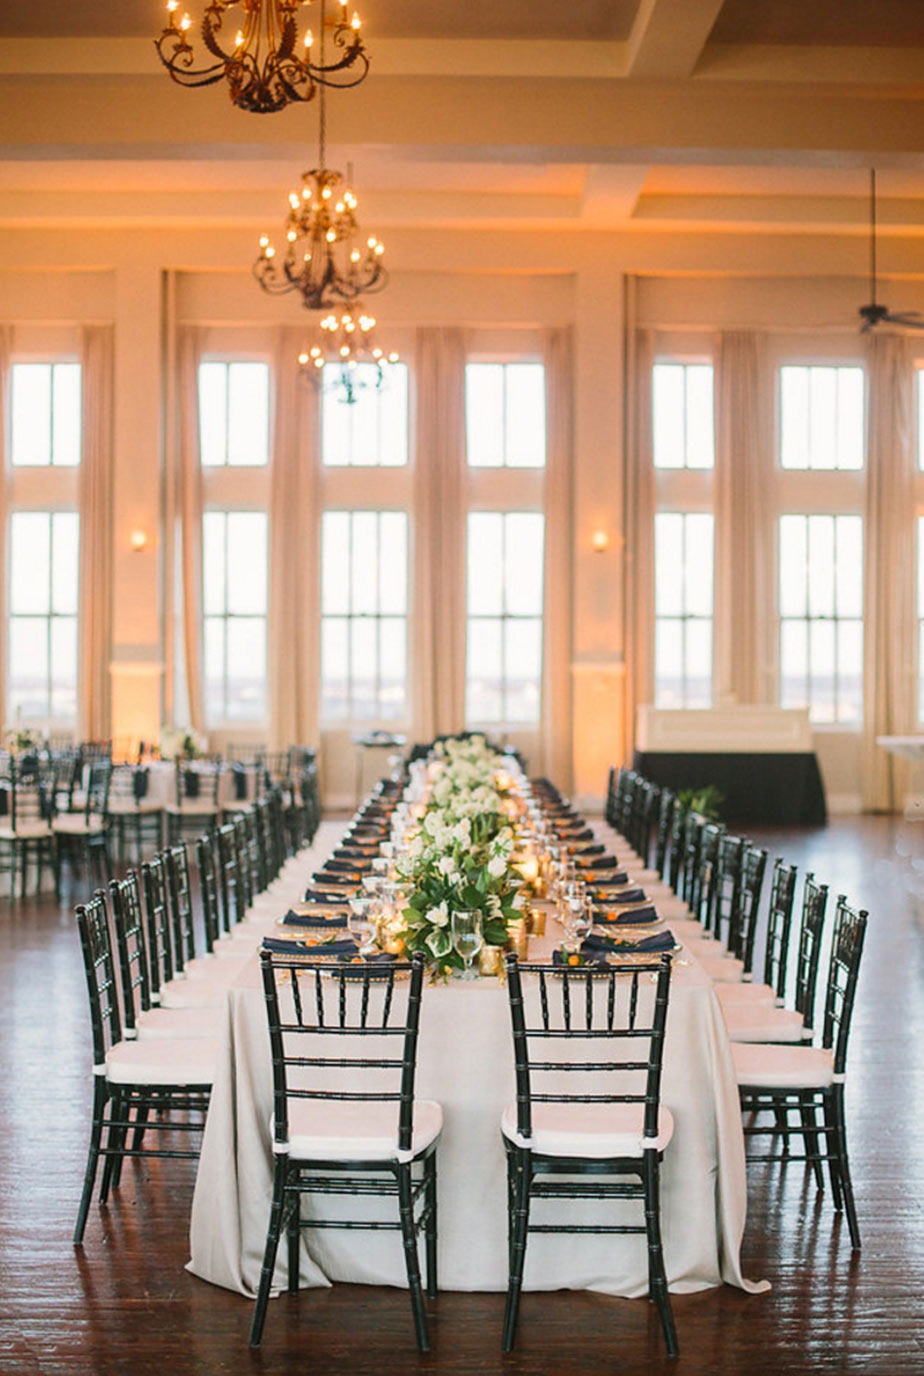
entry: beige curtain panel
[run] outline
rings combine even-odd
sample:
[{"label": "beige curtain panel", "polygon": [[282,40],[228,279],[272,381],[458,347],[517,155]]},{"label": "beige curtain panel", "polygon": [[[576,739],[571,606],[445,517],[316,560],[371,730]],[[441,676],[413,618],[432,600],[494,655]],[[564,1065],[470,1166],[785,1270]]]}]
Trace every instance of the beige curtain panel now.
[{"label": "beige curtain panel", "polygon": [[320,389],[300,378],[297,357],[305,332],[299,327],[280,327],[276,334],[274,356],[275,395],[269,525],[270,598],[269,641],[270,747],[279,751],[294,743],[318,745],[318,695],[320,676],[319,626],[320,468]]},{"label": "beige curtain panel", "polygon": [[80,540],[79,553],[79,728],[82,739],[106,739],[110,734],[111,681],[110,677],[113,577],[113,495],[114,473],[113,427],[114,331],[111,325],[83,327],[81,338],[81,366],[82,446],[79,479]]},{"label": "beige curtain panel", "polygon": [[867,339],[867,382],[869,401],[865,530],[865,628],[864,725],[862,743],[863,807],[868,810],[887,811],[902,807],[908,778],[905,765],[876,744],[877,736],[910,733],[916,729],[914,695],[916,680],[915,657],[896,655],[895,647],[915,645],[914,571],[915,533],[910,514],[915,510],[915,466],[913,432],[913,361],[908,342],[903,337],[873,333]]}]

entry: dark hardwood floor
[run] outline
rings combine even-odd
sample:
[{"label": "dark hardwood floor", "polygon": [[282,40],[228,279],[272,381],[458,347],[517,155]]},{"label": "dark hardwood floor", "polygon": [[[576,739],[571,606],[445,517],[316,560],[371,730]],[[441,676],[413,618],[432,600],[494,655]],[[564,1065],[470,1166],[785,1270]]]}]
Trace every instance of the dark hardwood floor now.
[{"label": "dark hardwood floor", "polygon": [[752,1170],[745,1252],[747,1274],[771,1280],[772,1292],[751,1297],[729,1287],[674,1299],[681,1356],[668,1362],[652,1306],[580,1293],[526,1294],[517,1351],[502,1359],[499,1348],[502,1296],[444,1293],[432,1308],[434,1350],[424,1358],[415,1352],[406,1293],[344,1286],[272,1302],[263,1348],[253,1355],[246,1345],[252,1307],[246,1300],[196,1280],[184,1271],[193,1171],[183,1162],[128,1163],[117,1195],[105,1211],[93,1205],[83,1250],[69,1243],[85,1159],[91,1079],[85,995],[70,902],[0,900],[0,1368],[4,1376],[60,1373],[192,1376],[229,1372],[375,1375],[380,1372],[529,1373],[568,1376],[605,1372],[744,1373],[924,1373],[924,826],[907,827],[898,819],[836,819],[826,830],[762,832],[759,840],[870,910],[871,923],[860,984],[848,1079],[850,1144],[864,1249],[852,1257],[844,1224],[807,1182],[802,1165]]}]

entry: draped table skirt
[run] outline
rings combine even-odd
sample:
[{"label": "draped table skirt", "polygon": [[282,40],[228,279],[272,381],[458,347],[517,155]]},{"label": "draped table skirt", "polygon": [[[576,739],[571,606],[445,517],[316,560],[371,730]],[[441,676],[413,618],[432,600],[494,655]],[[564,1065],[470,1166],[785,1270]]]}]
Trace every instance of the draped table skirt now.
[{"label": "draped table skirt", "polygon": [[[503,1291],[507,1284],[506,1165],[499,1125],[503,1109],[514,1097],[512,1041],[506,990],[496,978],[424,987],[417,1080],[417,1097],[442,1102],[445,1122],[439,1148],[439,1288],[462,1291]],[[767,1286],[744,1279],[739,1255],[746,1214],[744,1147],[737,1091],[725,1025],[710,982],[696,961],[683,954],[674,968],[665,1047],[662,1101],[674,1115],[675,1131],[662,1166],[662,1228],[669,1285],[677,1293],[697,1291],[726,1282],[754,1292]],[[258,959],[255,955],[229,992],[222,1028],[222,1050],[203,1142],[192,1208],[190,1271],[207,1281],[253,1296],[258,1284],[270,1204],[273,1165],[270,1132],[272,1097],[270,1054]],[[527,1252],[525,1287],[532,1290],[585,1289],[629,1297],[648,1294],[645,1236],[575,1234],[535,1236]],[[302,1237],[300,1285],[322,1287],[334,1281],[405,1286],[404,1262],[399,1233],[316,1230]],[[555,1221],[566,1208],[570,1222],[643,1221],[639,1201],[537,1201],[534,1221]],[[334,1197],[319,1200],[319,1217],[370,1217],[395,1218],[395,1201]],[[551,942],[531,942],[531,960],[549,955]],[[274,1283],[283,1288],[286,1276],[280,1259]]]}]

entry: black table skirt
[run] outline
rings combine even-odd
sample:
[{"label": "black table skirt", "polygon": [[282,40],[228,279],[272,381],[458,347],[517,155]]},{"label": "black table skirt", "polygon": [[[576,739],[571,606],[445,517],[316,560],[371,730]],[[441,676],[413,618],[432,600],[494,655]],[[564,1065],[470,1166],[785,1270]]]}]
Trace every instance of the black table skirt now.
[{"label": "black table skirt", "polygon": [[722,821],[731,824],[784,824],[824,825],[827,820],[826,800],[816,753],[680,753],[635,751],[633,766],[643,777],[675,790],[698,789],[713,784],[723,796],[720,812]]}]

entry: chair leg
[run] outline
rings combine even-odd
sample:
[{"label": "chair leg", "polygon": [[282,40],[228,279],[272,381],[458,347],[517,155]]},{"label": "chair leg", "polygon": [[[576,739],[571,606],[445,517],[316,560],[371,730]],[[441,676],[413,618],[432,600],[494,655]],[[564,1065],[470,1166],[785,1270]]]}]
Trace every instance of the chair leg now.
[{"label": "chair leg", "polygon": [[437,1178],[436,1153],[434,1152],[424,1163],[425,1182],[425,1203],[427,1212],[425,1234],[427,1295],[429,1299],[436,1300],[438,1291],[437,1248],[438,1231],[437,1226]]},{"label": "chair leg", "polygon": [[297,1295],[299,1286],[300,1196],[296,1190],[291,1202],[286,1220],[288,1263],[287,1287],[289,1295]]},{"label": "chair leg", "polygon": [[511,1260],[502,1344],[502,1351],[511,1352],[514,1343],[524,1268],[529,1216],[530,1190],[532,1171],[530,1153],[517,1149],[515,1153],[515,1176],[513,1241],[511,1249]]},{"label": "chair leg", "polygon": [[108,1095],[106,1085],[102,1077],[96,1077],[94,1084],[94,1101],[93,1105],[91,1133],[84,1181],[73,1238],[74,1246],[82,1245],[89,1207],[95,1184],[100,1152],[103,1118]]},{"label": "chair leg", "polygon": [[809,1159],[818,1192],[823,1194],[824,1186],[824,1178],[820,1154],[820,1137],[815,1104],[802,1104],[800,1108],[803,1138],[806,1155]]},{"label": "chair leg", "polygon": [[283,1221],[283,1205],[289,1161],[287,1157],[276,1155],[274,1167],[273,1192],[262,1269],[250,1334],[250,1346],[258,1346],[261,1340]]},{"label": "chair leg", "polygon": [[826,1095],[824,1099],[823,1111],[830,1182],[835,1212],[841,1212],[843,1208],[843,1197],[840,1173],[838,1134],[832,1096]]},{"label": "chair leg", "polygon": [[844,1097],[843,1085],[837,1084],[832,1090],[834,1119],[837,1142],[838,1167],[842,1188],[843,1204],[847,1217],[852,1249],[858,1252],[861,1248],[861,1243],[850,1172],[847,1145]]},{"label": "chair leg", "polygon": [[137,1151],[141,1149],[145,1131],[145,1126],[149,1112],[147,1105],[136,1109],[135,1124],[132,1139],[132,1150]]},{"label": "chair leg", "polygon": [[399,1164],[396,1168],[400,1222],[403,1241],[407,1276],[418,1349],[424,1353],[429,1350],[429,1341],[418,1257],[416,1224],[414,1218],[411,1172],[411,1164]]},{"label": "chair leg", "polygon": [[650,1286],[653,1298],[658,1308],[667,1349],[669,1356],[674,1357],[679,1353],[664,1264],[660,1224],[659,1183],[659,1163],[657,1153],[653,1150],[646,1150],[643,1159],[643,1175],[645,1195],[645,1214],[649,1261]]},{"label": "chair leg", "polygon": [[113,1098],[112,1123],[109,1130],[106,1156],[99,1198],[100,1205],[107,1201],[110,1188],[119,1188],[124,1150],[128,1132],[130,1113],[130,1103],[120,1096]]}]

